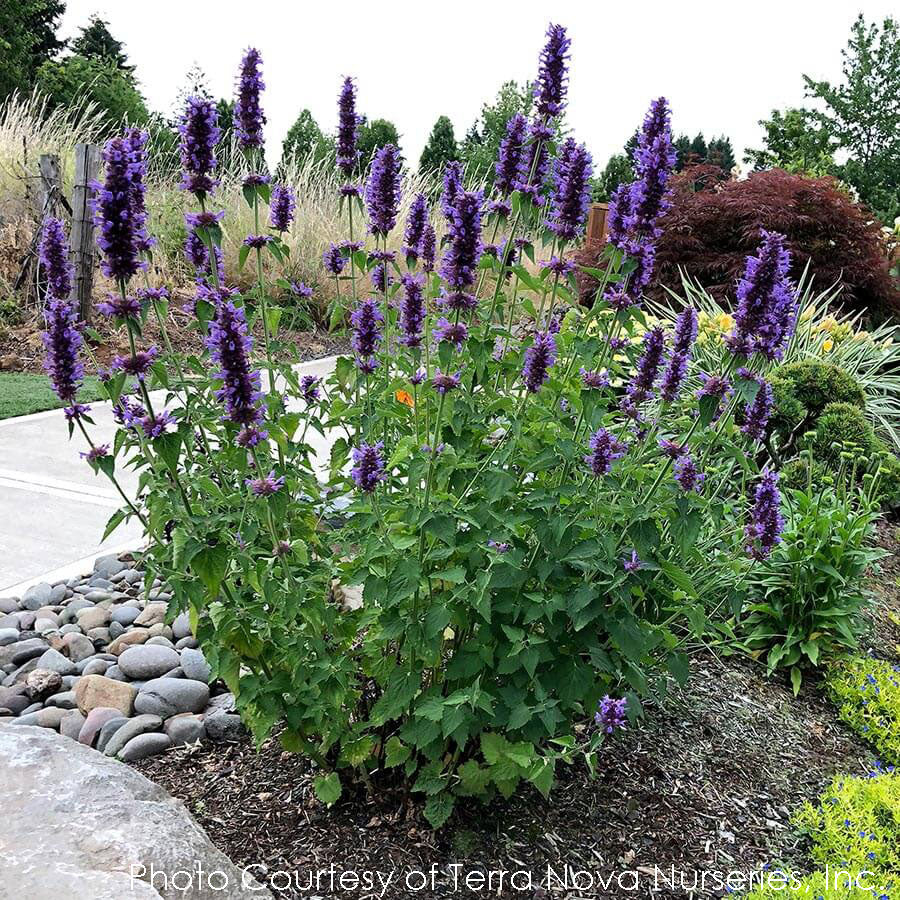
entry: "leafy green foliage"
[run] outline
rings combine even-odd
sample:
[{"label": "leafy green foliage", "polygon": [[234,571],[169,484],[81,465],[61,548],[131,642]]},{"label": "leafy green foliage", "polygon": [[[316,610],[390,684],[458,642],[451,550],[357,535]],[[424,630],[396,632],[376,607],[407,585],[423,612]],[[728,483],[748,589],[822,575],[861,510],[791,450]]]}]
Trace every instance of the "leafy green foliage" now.
[{"label": "leafy green foliage", "polygon": [[90,17],[87,25],[82,27],[78,35],[71,41],[69,49],[76,54],[89,59],[98,59],[112,62],[116,68],[129,75],[133,74],[135,67],[129,64],[123,43],[114,38],[109,29],[109,23],[95,14]]},{"label": "leafy green foliage", "polygon": [[747,149],[744,160],[758,170],[781,168],[791,173],[817,177],[831,174],[835,171],[834,152],[837,143],[830,130],[820,124],[809,110],[793,108],[783,111],[773,110],[770,119],[760,120],[758,124],[764,129],[764,149]]},{"label": "leafy green foliage", "polygon": [[380,118],[369,121],[364,116],[358,130],[357,147],[360,154],[360,165],[364,171],[369,165],[378,149],[388,144],[400,145],[400,137],[395,125],[388,120]]},{"label": "leafy green foliage", "polygon": [[62,49],[65,43],[57,38],[56,31],[66,5],[60,0],[19,0],[19,2],[0,4],[0,101],[15,91],[25,94],[31,92],[36,74],[41,65]]},{"label": "leafy green foliage", "polygon": [[[828,693],[838,707],[840,718],[871,746],[885,763],[900,767],[900,667],[885,660],[857,656],[840,660],[830,668],[827,680]],[[895,809],[900,809],[900,804],[895,804]]]},{"label": "leafy green foliage", "polygon": [[333,161],[335,153],[335,147],[333,138],[326,136],[309,110],[304,108],[288,131],[283,143],[282,148],[282,164],[297,163],[306,159],[311,156],[315,162]]},{"label": "leafy green foliage", "polygon": [[862,625],[860,612],[867,600],[863,582],[866,570],[882,553],[869,545],[878,511],[868,496],[832,492],[793,490],[786,492],[787,510],[784,538],[769,559],[755,566],[748,575],[752,601],[742,625],[746,646],[755,656],[764,656],[769,672],[779,668],[789,669],[796,693],[806,666],[818,666],[838,652],[855,648]]},{"label": "leafy green foliage", "polygon": [[460,158],[459,148],[456,141],[452,123],[448,117],[442,115],[435,122],[420,158],[419,165],[420,171],[429,173],[439,176],[443,171],[446,163]]}]

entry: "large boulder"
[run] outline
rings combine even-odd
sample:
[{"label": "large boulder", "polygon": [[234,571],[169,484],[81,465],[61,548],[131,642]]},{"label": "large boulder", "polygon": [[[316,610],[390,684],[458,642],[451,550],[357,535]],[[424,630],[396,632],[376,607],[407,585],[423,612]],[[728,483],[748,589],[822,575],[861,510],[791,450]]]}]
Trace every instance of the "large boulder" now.
[{"label": "large boulder", "polygon": [[235,898],[271,898],[271,894],[230,862],[209,840],[182,804],[137,771],[45,729],[0,727],[0,795],[3,799],[3,825],[0,831],[0,857],[3,861],[2,896],[35,898],[89,897],[93,900],[152,900],[189,897],[193,900],[231,900]]}]

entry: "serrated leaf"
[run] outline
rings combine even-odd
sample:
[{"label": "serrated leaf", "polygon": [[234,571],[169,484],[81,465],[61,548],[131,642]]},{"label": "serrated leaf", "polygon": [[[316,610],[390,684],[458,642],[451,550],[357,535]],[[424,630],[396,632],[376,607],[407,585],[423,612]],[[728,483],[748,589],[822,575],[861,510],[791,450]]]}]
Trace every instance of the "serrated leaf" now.
[{"label": "serrated leaf", "polygon": [[331,774],[318,776],[314,780],[314,790],[317,797],[320,801],[328,806],[330,806],[338,800],[342,792],[342,787],[339,776],[336,772],[329,773]]},{"label": "serrated leaf", "polygon": [[426,819],[435,830],[439,829],[449,818],[452,813],[455,803],[455,799],[453,795],[446,791],[439,794],[429,797],[424,806],[424,814]]}]

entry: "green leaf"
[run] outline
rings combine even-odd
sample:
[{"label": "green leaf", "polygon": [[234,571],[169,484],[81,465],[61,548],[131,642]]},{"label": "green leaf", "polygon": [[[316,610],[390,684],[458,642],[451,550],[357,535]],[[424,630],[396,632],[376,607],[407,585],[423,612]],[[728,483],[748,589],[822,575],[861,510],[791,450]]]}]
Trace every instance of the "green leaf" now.
[{"label": "green leaf", "polygon": [[211,547],[205,547],[195,554],[191,561],[191,566],[206,587],[211,597],[216,597],[227,572],[229,557],[228,548],[222,544]]},{"label": "green leaf", "polygon": [[794,666],[791,670],[790,676],[794,695],[795,697],[799,692],[802,680],[802,672],[798,667]]},{"label": "green leaf", "polygon": [[448,819],[452,813],[455,803],[455,799],[453,795],[446,791],[439,794],[429,797],[424,806],[424,813],[425,817],[429,823],[435,830],[440,828]]},{"label": "green leaf", "polygon": [[465,582],[466,578],[466,570],[460,566],[455,566],[436,573],[432,576],[433,579],[447,582],[451,584],[460,584]]},{"label": "green leaf", "polygon": [[385,765],[388,767],[394,767],[403,764],[411,756],[411,749],[406,745],[397,737],[393,736],[387,742],[385,746]]},{"label": "green leaf", "polygon": [[342,787],[339,776],[335,771],[329,774],[317,776],[314,780],[314,790],[317,797],[320,801],[328,806],[330,806],[338,800],[342,792]]},{"label": "green leaf", "polygon": [[487,732],[482,732],[480,739],[481,750],[486,762],[490,765],[495,765],[508,746],[508,742],[504,736],[497,733]]},{"label": "green leaf", "polygon": [[553,760],[540,760],[533,765],[528,775],[528,779],[546,799],[549,795],[553,785],[555,772],[555,765]]},{"label": "green leaf", "polygon": [[239,250],[239,257],[238,261],[239,265],[239,270],[243,268],[246,263],[250,250],[250,246],[242,245]]},{"label": "green leaf", "polygon": [[458,768],[457,773],[460,779],[459,794],[466,796],[478,796],[485,792],[490,782],[491,778],[489,769],[483,767],[475,760],[470,759]]},{"label": "green leaf", "polygon": [[107,523],[100,542],[105,541],[108,536],[112,533],[125,518],[125,509],[117,509],[112,515],[107,522]]}]

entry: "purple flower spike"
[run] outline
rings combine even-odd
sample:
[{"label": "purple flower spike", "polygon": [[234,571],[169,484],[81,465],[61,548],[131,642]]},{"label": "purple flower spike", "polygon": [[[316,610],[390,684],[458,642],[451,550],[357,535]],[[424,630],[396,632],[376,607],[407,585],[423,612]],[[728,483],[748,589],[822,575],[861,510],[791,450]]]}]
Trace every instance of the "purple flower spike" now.
[{"label": "purple flower spike", "polygon": [[351,345],[357,356],[357,364],[361,371],[371,374],[378,364],[374,356],[383,338],[381,326],[384,322],[384,318],[375,299],[370,297],[361,301],[357,307],[351,314],[350,319],[353,330]]},{"label": "purple flower spike", "polygon": [[459,192],[449,212],[449,245],[442,262],[441,272],[451,291],[442,299],[442,304],[451,309],[472,309],[478,302],[471,293],[482,251],[481,228],[481,209],[484,195],[479,192]]},{"label": "purple flower spike", "polygon": [[555,168],[550,217],[546,223],[548,227],[561,241],[570,241],[580,234],[585,225],[591,193],[592,159],[584,145],[579,145],[571,138],[567,138],[560,151]]},{"label": "purple flower spike", "polygon": [[400,167],[401,162],[398,148],[392,144],[388,144],[377,150],[365,188],[366,200],[369,218],[369,230],[374,235],[384,237],[392,230],[396,223],[401,187]]},{"label": "purple flower spike", "polygon": [[561,114],[564,108],[568,74],[567,69],[571,40],[567,35],[565,26],[551,24],[546,31],[547,40],[540,56],[539,71],[535,87],[535,106],[537,115],[545,120],[556,118]]},{"label": "purple flower spike", "polygon": [[323,254],[323,265],[325,269],[330,275],[335,276],[339,275],[345,266],[347,259],[343,254],[340,247],[333,243],[327,248]]},{"label": "purple flower spike", "polygon": [[438,368],[432,378],[432,387],[440,394],[444,394],[459,387],[461,376],[461,371],[454,374],[448,374],[442,373]]},{"label": "purple flower spike", "polygon": [[173,416],[168,410],[164,410],[154,415],[145,415],[140,422],[140,426],[145,435],[148,439],[155,439],[169,432],[171,428],[176,422]]},{"label": "purple flower spike", "polygon": [[433,271],[436,257],[436,234],[433,226],[429,223],[425,227],[422,239],[421,248],[422,267],[425,272],[430,273]]},{"label": "purple flower spike", "polygon": [[46,353],[44,368],[48,375],[54,391],[60,400],[66,403],[73,404],[84,375],[84,368],[78,356],[83,343],[75,307],[66,301],[53,299],[47,306],[45,314],[46,320],[46,330],[41,334]]},{"label": "purple flower spike", "polygon": [[595,715],[595,722],[598,727],[607,734],[612,734],[618,729],[625,728],[627,703],[627,698],[613,699],[606,694],[599,703],[598,711]]},{"label": "purple flower spike", "polygon": [[182,172],[181,188],[203,197],[212,191],[218,183],[212,176],[216,166],[215,148],[221,136],[221,130],[218,125],[218,114],[216,106],[212,100],[197,96],[188,97],[178,128],[181,138],[180,148]]},{"label": "purple flower spike", "polygon": [[773,390],[770,383],[759,376],[757,380],[759,388],[753,401],[744,405],[743,415],[744,423],[741,427],[742,433],[753,441],[762,441],[765,436],[769,419],[773,409],[774,401]]},{"label": "purple flower spike", "polygon": [[585,367],[580,367],[580,374],[583,388],[587,390],[600,390],[608,387],[610,383],[608,372],[604,370],[601,372],[587,370]]},{"label": "purple flower spike", "polygon": [[405,255],[414,261],[418,258],[422,248],[422,244],[425,228],[428,223],[429,211],[426,196],[422,193],[418,193],[412,202],[408,216],[406,226],[403,251]]},{"label": "purple flower spike", "polygon": [[140,300],[134,296],[123,296],[116,294],[109,294],[105,300],[97,303],[97,308],[100,313],[106,316],[123,320],[130,318],[136,319],[140,317],[142,309]]},{"label": "purple flower spike", "polygon": [[698,333],[698,313],[691,307],[686,307],[676,321],[673,337],[673,353],[687,353],[691,350]]},{"label": "purple flower spike", "polygon": [[544,187],[547,178],[550,160],[548,148],[548,143],[553,137],[553,129],[540,122],[533,121],[529,127],[529,137],[526,149],[525,160],[521,170],[519,181],[515,183],[515,188],[530,199],[533,206],[537,208],[543,207],[545,202]]},{"label": "purple flower spike", "polygon": [[733,331],[726,340],[732,352],[748,356],[757,351],[771,361],[781,358],[784,347],[794,328],[797,302],[796,289],[788,277],[791,261],[790,253],[785,246],[785,237],[778,233],[761,230],[762,239],[757,255],[748,257],[743,278],[739,281],[736,294],[737,306],[734,316],[735,322]]},{"label": "purple flower spike", "polygon": [[455,160],[451,160],[446,163],[443,176],[443,191],[440,202],[442,214],[449,221],[452,217],[452,213],[458,196],[462,191],[462,162]]},{"label": "purple flower spike", "polygon": [[385,467],[383,456],[384,443],[380,441],[373,445],[362,443],[352,451],[354,466],[351,471],[351,475],[358,488],[367,493],[373,492],[381,481],[386,478]]},{"label": "purple flower spike", "polygon": [[778,487],[778,473],[768,469],[763,472],[762,479],[755,491],[751,520],[745,528],[745,536],[747,540],[746,552],[755,560],[760,561],[767,559],[775,545],[781,541],[781,536],[784,526],[784,521],[780,511],[781,499]]},{"label": "purple flower spike", "polygon": [[557,351],[554,335],[548,331],[540,332],[535,335],[533,344],[525,351],[525,358],[522,375],[527,392],[536,393],[549,378],[549,369],[555,364]]},{"label": "purple flower spike", "polygon": [[688,306],[678,317],[674,331],[672,352],[660,386],[660,397],[667,402],[673,402],[677,397],[686,376],[694,340],[696,339],[698,327],[698,317],[696,311]]},{"label": "purple flower spike", "polygon": [[249,48],[242,59],[239,76],[238,91],[234,109],[234,119],[235,129],[240,146],[245,150],[261,149],[264,143],[263,130],[266,120],[262,110],[260,101],[261,93],[265,86],[261,76],[261,56],[256,48]]},{"label": "purple flower spike", "polygon": [[158,347],[152,346],[144,351],[137,350],[133,355],[125,356],[118,355],[114,357],[110,365],[110,370],[116,372],[120,371],[141,380],[146,377],[159,354]]},{"label": "purple flower spike", "polygon": [[270,224],[273,229],[279,232],[284,232],[289,230],[294,217],[296,206],[296,199],[291,189],[284,185],[278,184],[273,187],[271,195],[270,210]]},{"label": "purple flower spike", "polygon": [[62,224],[57,218],[47,218],[44,223],[39,249],[39,258],[47,280],[47,297],[54,300],[68,300],[72,288],[73,268],[69,260],[69,244]]},{"label": "purple flower spike", "polygon": [[108,443],[94,446],[87,452],[81,452],[80,457],[90,463],[96,463],[101,459],[109,456],[110,446]]},{"label": "purple flower spike", "polygon": [[261,249],[275,240],[273,236],[269,235],[248,235],[243,242],[245,246],[256,249]]},{"label": "purple flower spike", "polygon": [[255,496],[262,497],[270,496],[278,492],[285,485],[285,478],[282,476],[276,478],[274,470],[267,475],[252,479],[246,479],[245,482]]},{"label": "purple flower spike", "polygon": [[432,330],[432,334],[435,344],[445,343],[454,343],[458,352],[462,350],[463,345],[468,338],[468,328],[464,322],[452,323],[445,317],[441,317],[435,323]]},{"label": "purple flower spike", "polygon": [[251,368],[250,353],[253,342],[247,331],[244,309],[229,301],[223,301],[218,306],[216,316],[210,324],[210,330],[206,343],[214,360],[221,368],[214,376],[223,382],[222,387],[216,391],[216,398],[225,405],[226,418],[235,423],[247,427],[258,425],[265,417],[266,407],[262,399],[260,373]]},{"label": "purple flower spike", "polygon": [[591,435],[589,444],[590,453],[584,457],[584,461],[589,465],[594,475],[600,477],[609,473],[614,462],[624,456],[627,448],[608,431],[601,427]]},{"label": "purple flower spike", "polygon": [[641,567],[641,561],[638,556],[636,550],[632,549],[629,555],[623,559],[623,570],[629,574],[638,571]]},{"label": "purple flower spike", "polygon": [[520,180],[523,166],[527,124],[525,116],[520,113],[516,113],[508,120],[505,135],[500,144],[498,158],[495,167],[495,187],[504,196],[508,196],[515,188],[516,183]]},{"label": "purple flower spike", "polygon": [[698,470],[694,461],[688,452],[680,454],[676,459],[674,466],[674,478],[682,490],[686,493],[693,491],[700,493],[706,476]]},{"label": "purple flower spike", "polygon": [[677,158],[672,141],[669,121],[670,115],[666,98],[660,97],[652,103],[646,116],[634,155],[634,166],[639,178],[630,186],[629,213],[626,221],[631,231],[637,235],[655,238],[659,233],[658,220],[669,208],[668,180]]},{"label": "purple flower spike", "polygon": [[357,148],[357,133],[359,122],[359,118],[356,112],[356,87],[351,77],[345,77],[339,98],[339,119],[337,143],[337,165],[346,177],[350,177],[359,160],[359,152]]},{"label": "purple flower spike", "polygon": [[311,375],[304,375],[301,380],[300,384],[300,388],[303,398],[307,405],[312,405],[320,399],[321,393],[320,388],[321,378]]},{"label": "purple flower spike", "polygon": [[404,292],[400,307],[399,325],[402,333],[400,340],[406,347],[415,348],[421,346],[426,309],[423,291],[423,280],[407,273],[402,278]]},{"label": "purple flower spike", "polygon": [[652,394],[662,361],[665,339],[663,329],[658,327],[652,329],[645,334],[643,340],[644,350],[638,361],[635,375],[629,385],[623,403],[633,409],[646,400]]}]

